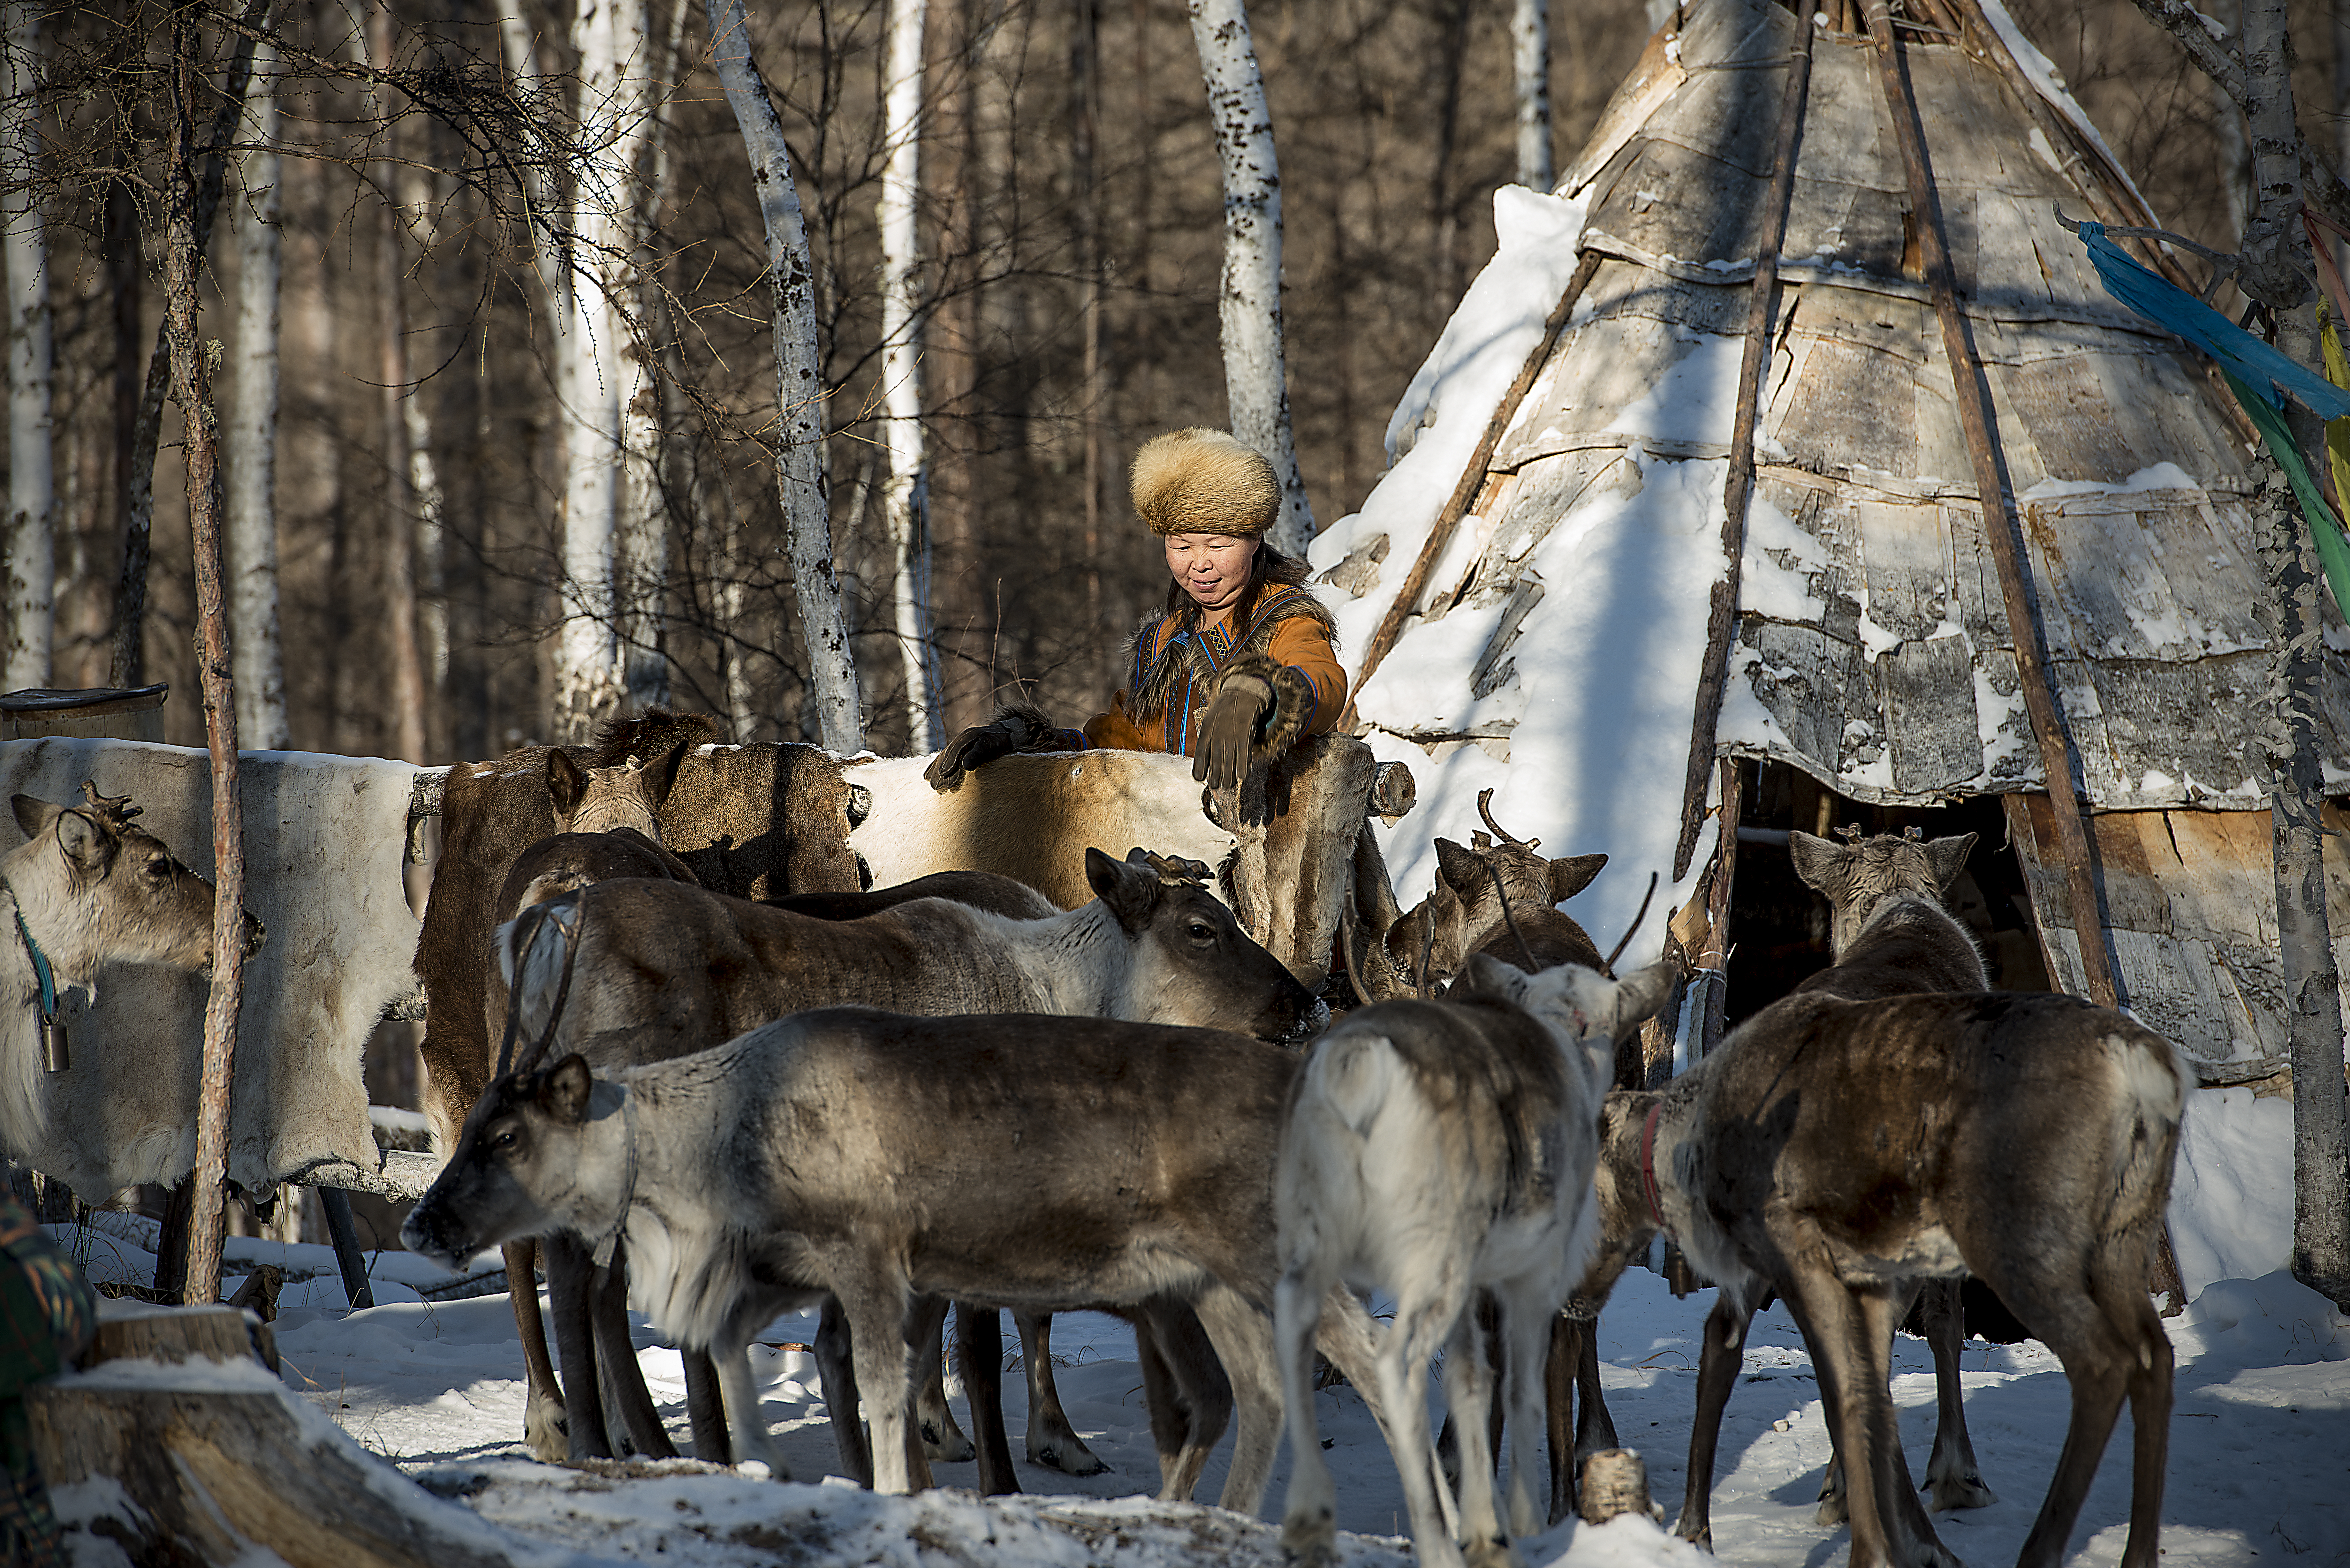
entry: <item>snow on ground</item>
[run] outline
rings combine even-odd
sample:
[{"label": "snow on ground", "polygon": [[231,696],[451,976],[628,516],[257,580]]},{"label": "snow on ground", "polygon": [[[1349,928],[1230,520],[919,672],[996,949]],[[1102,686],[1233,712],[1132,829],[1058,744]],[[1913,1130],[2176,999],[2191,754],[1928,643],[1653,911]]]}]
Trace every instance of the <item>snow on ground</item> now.
[{"label": "snow on ground", "polygon": [[[779,1319],[756,1354],[764,1405],[797,1484],[679,1462],[639,1474],[583,1472],[533,1463],[521,1449],[520,1351],[504,1295],[430,1305],[411,1288],[443,1276],[418,1257],[391,1251],[371,1258],[381,1305],[348,1314],[326,1249],[233,1241],[232,1269],[267,1260],[310,1277],[288,1282],[276,1331],[286,1385],[354,1438],[441,1496],[466,1504],[533,1559],[723,1565],[763,1563],[1103,1563],[1160,1568],[1219,1562],[1269,1568],[1280,1559],[1274,1528],[1210,1508],[1151,1503],[1157,1477],[1130,1334],[1114,1318],[1070,1314],[1055,1325],[1058,1380],[1071,1419],[1112,1470],[1084,1480],[1020,1464],[1023,1497],[979,1500],[973,1464],[939,1466],[941,1490],[910,1499],[875,1498],[837,1479],[820,1387],[803,1351],[815,1328],[806,1316]],[[2178,1355],[2163,1542],[2168,1565],[2342,1562],[2350,1551],[2350,1320],[2282,1273],[2212,1282],[2169,1328]],[[1830,1447],[1809,1358],[1783,1307],[1757,1319],[1726,1417],[1712,1511],[1718,1561],[1769,1568],[1817,1568],[1844,1561],[1846,1536],[1812,1521],[1817,1486]],[[1963,1358],[1969,1419],[1996,1505],[1935,1519],[1947,1546],[1970,1563],[2012,1562],[2028,1532],[2062,1442],[2069,1399],[2061,1368],[2042,1346],[1970,1344]],[[1643,1452],[1659,1501],[1679,1508],[1706,1291],[1677,1302],[1655,1274],[1628,1272],[1601,1323],[1603,1379],[1622,1440]],[[1357,1397],[1343,1387],[1318,1396],[1338,1488],[1347,1568],[1392,1568],[1409,1560],[1394,1466]],[[1695,1568],[1703,1556],[1630,1516],[1600,1530],[1562,1527],[1520,1543],[1532,1568]],[[2108,1446],[2067,1562],[2113,1564],[2126,1540],[2129,1440],[2126,1417]],[[1895,1386],[1911,1471],[1921,1476],[1932,1434],[1931,1361],[1920,1342],[1898,1341]],[[640,1359],[672,1433],[685,1439],[680,1362],[639,1320]],[[135,1224],[84,1240],[94,1276],[142,1278],[152,1262]],[[1004,1383],[1016,1456],[1025,1395],[1016,1376]],[[1210,1466],[1200,1495],[1212,1501],[1223,1479],[1229,1437]],[[83,1538],[83,1564],[119,1562],[109,1544]],[[1277,1517],[1288,1469],[1284,1454],[1265,1505]],[[97,1504],[65,1498],[68,1517]]]}]

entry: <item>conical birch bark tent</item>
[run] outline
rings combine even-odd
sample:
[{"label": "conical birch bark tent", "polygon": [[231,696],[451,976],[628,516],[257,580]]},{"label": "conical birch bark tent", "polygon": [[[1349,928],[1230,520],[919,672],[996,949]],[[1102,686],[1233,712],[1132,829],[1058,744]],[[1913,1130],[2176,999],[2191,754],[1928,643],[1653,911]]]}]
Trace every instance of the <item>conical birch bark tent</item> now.
[{"label": "conical birch bark tent", "polygon": [[[2253,608],[2265,589],[2250,525],[2249,425],[2200,358],[2107,296],[2062,213],[2124,227],[2157,221],[2053,71],[1993,0],[1906,0],[1898,83],[1869,36],[1884,0],[1824,0],[1805,49],[1795,8],[1776,0],[1698,0],[1655,38],[1554,193],[1499,192],[1500,244],[1389,426],[1393,466],[1363,507],[1316,541],[1313,564],[1346,601],[1339,623],[1369,740],[1419,774],[1421,808],[1388,850],[1407,902],[1430,874],[1429,834],[1467,837],[1484,786],[1500,822],[1561,854],[1607,851],[1611,869],[1570,908],[1606,949],[1631,918],[1650,870],[1662,874],[1694,958],[1761,940],[1739,878],[1784,862],[1784,826],[1823,833],[1864,805],[1881,826],[1975,803],[1967,825],[2012,836],[2021,927],[2055,987],[2094,995],[2101,935],[2124,1001],[2224,1083],[2277,1070],[2284,1046],[2264,753],[2246,716],[2269,697],[2275,662]],[[2321,730],[2328,785],[2350,789],[2350,637],[2329,602]],[[1998,508],[1985,527],[1986,475],[2020,521],[2019,596],[2002,591]],[[2350,911],[2350,874],[2328,853],[2337,954]],[[2075,914],[2087,888],[2105,906],[2085,971]],[[1925,142],[1907,149],[1890,102],[1907,84]],[[2079,788],[2089,852],[2063,842],[2072,788]],[[1937,238],[1952,278],[1948,319],[1936,311]],[[2068,734],[2080,776],[2047,784]],[[1693,701],[1711,669],[1721,680],[1718,715]],[[1654,953],[1665,934],[1653,916],[1630,953]],[[1967,388],[1989,391],[1970,440]],[[2149,266],[2178,269],[2140,242],[2126,242]]]}]

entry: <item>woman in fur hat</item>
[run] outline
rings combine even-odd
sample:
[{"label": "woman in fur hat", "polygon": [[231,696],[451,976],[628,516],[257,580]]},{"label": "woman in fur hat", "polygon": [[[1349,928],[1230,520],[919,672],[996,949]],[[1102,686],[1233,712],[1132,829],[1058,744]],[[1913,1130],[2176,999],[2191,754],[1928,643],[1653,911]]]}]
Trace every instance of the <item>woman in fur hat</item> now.
[{"label": "woman in fur hat", "polygon": [[1128,646],[1128,682],[1082,730],[1057,729],[1031,704],[1007,704],[991,723],[963,730],[937,756],[925,776],[940,791],[956,788],[968,770],[1013,752],[1072,751],[1099,747],[1162,751],[1193,757],[1193,777],[1222,789],[1237,785],[1254,765],[1284,753],[1299,738],[1329,730],[1344,707],[1347,680],[1335,653],[1332,617],[1303,587],[1306,566],[1265,545],[1262,536],[1277,515],[1283,496],[1272,466],[1260,453],[1222,431],[1194,429],[1161,434],[1144,445],[1134,461],[1130,489],[1136,511],[1162,540],[1172,581],[1164,612],[1143,623]]}]

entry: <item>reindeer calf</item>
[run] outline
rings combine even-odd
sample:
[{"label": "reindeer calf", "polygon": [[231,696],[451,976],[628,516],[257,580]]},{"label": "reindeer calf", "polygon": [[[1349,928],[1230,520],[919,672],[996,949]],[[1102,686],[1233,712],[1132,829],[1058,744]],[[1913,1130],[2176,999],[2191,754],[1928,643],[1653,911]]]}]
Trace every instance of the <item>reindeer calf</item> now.
[{"label": "reindeer calf", "polygon": [[1532,1488],[1548,1327],[1583,1270],[1597,1231],[1591,1186],[1600,1108],[1617,1039],[1662,1004],[1675,979],[1671,965],[1654,965],[1620,983],[1573,964],[1530,975],[1477,954],[1444,1002],[1390,1002],[1356,1012],[1315,1044],[1292,1095],[1274,1185],[1283,1273],[1275,1293],[1276,1336],[1290,1418],[1293,1472],[1282,1543],[1293,1559],[1315,1565],[1335,1562],[1335,1492],[1316,1434],[1306,1351],[1323,1298],[1336,1283],[1392,1291],[1398,1310],[1378,1355],[1378,1384],[1420,1560],[1438,1566],[1461,1561],[1438,1511],[1422,1386],[1428,1358],[1449,1339],[1444,1382],[1461,1445],[1460,1528],[1478,1568],[1516,1562],[1496,1514],[1486,1417],[1491,1376],[1471,1295],[1482,1287],[1498,1299],[1508,1350],[1503,1385],[1513,1417],[1511,1531],[1523,1535],[1541,1527]]}]

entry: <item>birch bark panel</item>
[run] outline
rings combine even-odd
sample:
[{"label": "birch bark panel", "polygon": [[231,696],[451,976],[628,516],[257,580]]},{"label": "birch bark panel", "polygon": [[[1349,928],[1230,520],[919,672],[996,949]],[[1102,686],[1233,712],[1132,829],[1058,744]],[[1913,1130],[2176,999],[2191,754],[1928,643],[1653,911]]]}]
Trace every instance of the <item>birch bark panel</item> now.
[{"label": "birch bark panel", "polygon": [[2107,409],[2106,389],[2093,365],[2077,357],[2023,365],[1987,368],[1986,374],[2003,384],[2008,400],[2026,422],[2047,478],[2059,481],[2108,481],[2132,473],[2147,463],[2122,438]]},{"label": "birch bark panel", "polygon": [[1954,635],[1909,642],[1880,654],[1871,667],[1877,681],[1894,789],[1920,794],[1968,784],[1983,771],[1983,750],[1979,734],[1970,649],[1964,637]]},{"label": "birch bark panel", "polygon": [[1856,500],[1852,510],[1862,548],[1868,618],[1882,631],[1908,642],[1924,641],[1935,636],[1948,616],[1952,553],[1939,506],[1891,504]]},{"label": "birch bark panel", "polygon": [[1770,431],[1792,463],[1827,472],[1846,470],[1856,462],[1906,477],[1915,475],[1916,421],[1913,372],[1903,361],[1851,343],[1822,340],[1812,347],[1789,399],[1786,413]]},{"label": "birch bark panel", "polygon": [[1905,189],[1904,174],[1871,57],[1863,50],[1822,38],[1815,45],[1797,168],[1798,182],[1817,181],[1890,193]]},{"label": "birch bark panel", "polygon": [[1755,699],[1769,712],[1798,760],[1812,773],[1834,779],[1838,774],[1847,719],[1859,718],[1875,730],[1877,716],[1859,649],[1813,626],[1785,624],[1751,616],[1745,618],[1732,666],[1748,665],[1746,679]]},{"label": "birch bark panel", "polygon": [[2269,790],[2266,755],[2234,716],[2247,713],[2269,693],[2271,656],[2263,651],[2179,662],[2092,660],[2084,665],[2094,686],[2104,737],[2094,760],[2084,746],[2093,797],[2116,807],[2158,805],[2182,787],[2262,799]]}]

